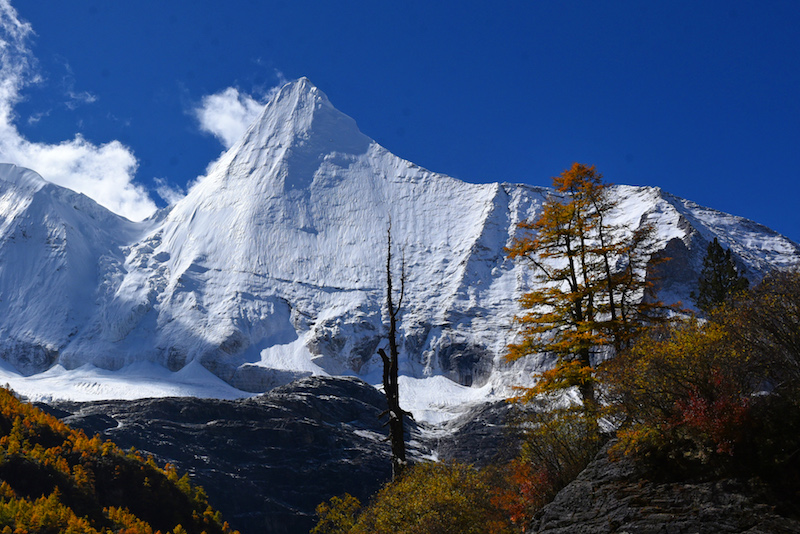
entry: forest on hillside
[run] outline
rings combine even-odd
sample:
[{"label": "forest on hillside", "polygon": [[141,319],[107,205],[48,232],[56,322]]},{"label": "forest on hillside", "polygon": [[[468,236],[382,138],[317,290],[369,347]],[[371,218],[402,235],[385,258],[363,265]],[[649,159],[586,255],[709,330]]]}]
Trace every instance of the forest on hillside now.
[{"label": "forest on hillside", "polygon": [[134,449],[124,451],[109,441],[103,441],[96,435],[90,438],[82,431],[72,429],[54,417],[19,399],[10,390],[0,388],[0,531],[4,534],[155,534],[234,534],[218,512],[210,507],[204,489],[192,484],[187,474],[181,476],[172,465],[158,466],[151,456],[145,456]]}]

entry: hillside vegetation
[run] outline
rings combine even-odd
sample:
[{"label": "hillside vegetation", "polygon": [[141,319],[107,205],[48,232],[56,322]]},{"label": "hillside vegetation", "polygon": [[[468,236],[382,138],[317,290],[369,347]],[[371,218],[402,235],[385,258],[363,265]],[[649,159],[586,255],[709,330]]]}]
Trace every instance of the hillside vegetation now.
[{"label": "hillside vegetation", "polygon": [[8,389],[0,389],[0,531],[4,534],[55,534],[59,533],[138,534],[168,533],[177,534],[227,534],[232,532],[221,516],[210,507],[204,490],[190,483],[188,475],[180,476],[169,464],[162,468],[150,457],[145,458],[135,450],[124,451],[109,441],[104,442],[97,436],[90,438],[82,431],[73,430],[52,416],[18,399]]},{"label": "hillside vegetation", "polygon": [[[602,392],[601,426],[613,425],[616,439],[608,454],[613,459],[633,460],[642,474],[640,488],[659,483],[696,484],[725,480],[724,487],[759,488],[750,498],[765,505],[762,510],[800,520],[800,272],[778,273],[766,277],[761,284],[712,309],[707,319],[682,318],[646,330],[629,348],[597,369],[597,390]],[[452,532],[448,526],[460,525],[464,532],[526,532],[535,524],[542,508],[592,460],[610,434],[598,433],[597,425],[578,404],[564,409],[541,409],[549,402],[541,396],[519,412],[524,441],[515,461],[481,470],[460,464],[418,465],[379,492],[364,507],[350,496],[336,497],[318,508],[319,521],[314,534]]]}]

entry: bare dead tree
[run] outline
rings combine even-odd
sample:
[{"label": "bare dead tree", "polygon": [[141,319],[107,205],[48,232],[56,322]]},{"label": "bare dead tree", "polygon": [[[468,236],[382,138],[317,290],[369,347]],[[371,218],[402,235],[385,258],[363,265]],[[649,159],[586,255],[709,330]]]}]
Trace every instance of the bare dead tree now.
[{"label": "bare dead tree", "polygon": [[387,260],[386,264],[387,286],[387,305],[389,321],[389,354],[381,347],[377,351],[383,362],[383,379],[384,393],[387,400],[388,408],[382,415],[388,415],[389,439],[391,444],[392,462],[392,473],[393,481],[397,479],[407,465],[404,435],[404,418],[412,415],[402,409],[399,402],[398,363],[399,352],[396,340],[398,317],[403,302],[405,286],[405,261],[401,261],[400,288],[399,297],[396,307],[393,300],[392,249],[391,222],[390,222],[387,237]]}]

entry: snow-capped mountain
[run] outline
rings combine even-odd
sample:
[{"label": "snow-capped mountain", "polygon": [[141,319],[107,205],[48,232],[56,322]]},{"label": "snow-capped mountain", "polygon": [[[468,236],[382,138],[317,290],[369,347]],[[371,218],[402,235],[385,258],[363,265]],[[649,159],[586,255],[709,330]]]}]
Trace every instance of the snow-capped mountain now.
[{"label": "snow-capped mountain", "polygon": [[106,210],[87,197],[47,182],[33,171],[9,165],[0,165],[0,308],[2,315],[0,330],[0,358],[11,362],[23,373],[33,373],[50,367],[59,357],[60,352],[89,321],[95,310],[95,303],[102,276],[111,272],[111,265],[123,261],[121,247],[137,237],[138,226]]},{"label": "snow-capped mountain", "polygon": [[[24,375],[91,365],[112,371],[148,362],[199,380],[209,372],[240,390],[262,391],[308,374],[354,374],[376,381],[380,364],[374,353],[384,339],[383,314],[387,233],[390,223],[398,276],[401,256],[405,262],[406,294],[401,320],[403,356],[401,371],[409,380],[443,376],[465,386],[489,388],[508,383],[515,371],[502,361],[503,348],[515,337],[512,323],[517,299],[532,281],[527,268],[506,260],[504,253],[518,222],[535,216],[549,189],[503,183],[471,184],[429,171],[391,154],[359,131],[354,121],[334,108],[323,93],[304,78],[284,86],[242,138],[180,202],[143,223],[133,223],[112,214],[85,197],[44,181],[33,172],[6,164],[0,170],[0,356]],[[800,246],[757,223],[700,206],[650,187],[614,186],[613,193],[619,204],[615,221],[632,229],[649,220],[656,224],[659,246],[672,260],[665,265],[662,299],[686,301],[697,277],[707,242],[714,237],[731,249],[753,280],[775,267],[800,266]]]}]

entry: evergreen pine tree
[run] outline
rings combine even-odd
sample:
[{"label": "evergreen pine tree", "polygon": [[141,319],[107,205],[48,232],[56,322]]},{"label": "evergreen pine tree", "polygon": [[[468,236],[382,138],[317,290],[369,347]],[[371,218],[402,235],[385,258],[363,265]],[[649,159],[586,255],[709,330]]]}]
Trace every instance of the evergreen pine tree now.
[{"label": "evergreen pine tree", "polygon": [[726,301],[732,295],[749,287],[749,281],[737,271],[730,249],[724,249],[715,237],[709,244],[703,262],[703,267],[698,282],[698,291],[690,294],[698,309],[704,312],[708,312]]}]

